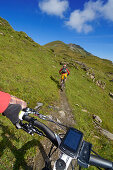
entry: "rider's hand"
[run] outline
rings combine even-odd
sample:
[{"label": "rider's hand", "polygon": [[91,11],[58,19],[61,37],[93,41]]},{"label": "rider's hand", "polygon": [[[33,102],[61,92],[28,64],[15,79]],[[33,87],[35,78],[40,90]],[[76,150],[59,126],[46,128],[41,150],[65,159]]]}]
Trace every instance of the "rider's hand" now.
[{"label": "rider's hand", "polygon": [[20,117],[19,119],[19,114],[22,110],[22,108],[20,104],[10,104],[4,112],[3,115],[4,113],[4,117],[5,115],[9,120],[10,118],[10,121],[15,125],[18,121],[19,123]]},{"label": "rider's hand", "polygon": [[22,108],[23,109],[27,107],[27,103],[24,101],[23,100],[11,95],[10,104],[20,104]]}]

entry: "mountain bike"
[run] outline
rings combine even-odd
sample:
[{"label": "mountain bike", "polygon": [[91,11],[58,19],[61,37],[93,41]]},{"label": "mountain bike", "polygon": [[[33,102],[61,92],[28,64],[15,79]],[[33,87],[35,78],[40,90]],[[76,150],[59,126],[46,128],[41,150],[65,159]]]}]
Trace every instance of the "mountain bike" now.
[{"label": "mountain bike", "polygon": [[65,75],[62,79],[61,77],[61,91],[63,91],[65,87],[65,82],[66,78]]},{"label": "mountain bike", "polygon": [[[57,122],[50,118],[44,115],[40,114],[36,111],[35,110],[30,108],[27,108],[23,110],[22,115],[19,115],[21,118],[20,122],[16,124],[16,126],[18,129],[22,129],[31,135],[32,135],[35,133],[41,136],[47,137],[50,141],[51,141],[52,145],[49,152],[48,157],[50,159],[52,154],[57,150],[55,149],[59,149],[60,153],[60,155],[56,161],[55,162],[53,168],[53,170],[67,170],[70,165],[72,162],[72,160],[77,160],[77,163],[79,167],[80,170],[83,166],[83,168],[87,168],[91,165],[96,167],[100,169],[101,168],[112,170],[113,170],[113,162],[105,159],[101,157],[92,150],[92,144],[88,142],[83,140],[83,138],[84,134],[80,131],[72,127],[68,127],[58,122]],[[61,128],[66,131],[63,137],[62,136],[62,135],[54,133],[49,127],[42,123],[40,121],[33,117],[29,116],[29,114],[33,114],[39,118],[45,120],[49,121],[56,124],[57,125]],[[47,162],[45,162],[45,170],[51,170],[47,167],[49,166]],[[72,165],[72,170],[74,170],[74,168]],[[93,155],[90,153],[93,152]],[[54,146],[56,147],[54,150]],[[26,123],[23,122],[27,121],[26,122]]]}]

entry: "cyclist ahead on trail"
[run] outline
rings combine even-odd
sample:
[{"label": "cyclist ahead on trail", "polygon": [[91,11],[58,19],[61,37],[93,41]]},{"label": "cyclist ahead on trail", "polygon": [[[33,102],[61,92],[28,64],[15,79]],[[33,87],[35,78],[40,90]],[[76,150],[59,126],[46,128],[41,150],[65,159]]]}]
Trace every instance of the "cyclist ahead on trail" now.
[{"label": "cyclist ahead on trail", "polygon": [[63,66],[59,71],[59,72],[61,75],[61,82],[65,77],[65,82],[67,78],[67,77],[70,73],[66,66],[67,65],[63,65]]}]

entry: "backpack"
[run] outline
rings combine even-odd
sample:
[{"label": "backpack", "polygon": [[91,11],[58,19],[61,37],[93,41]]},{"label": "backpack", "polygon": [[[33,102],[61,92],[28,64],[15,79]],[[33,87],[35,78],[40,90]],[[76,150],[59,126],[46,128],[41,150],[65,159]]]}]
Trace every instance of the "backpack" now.
[{"label": "backpack", "polygon": [[66,67],[63,67],[62,69],[62,73],[67,73]]}]

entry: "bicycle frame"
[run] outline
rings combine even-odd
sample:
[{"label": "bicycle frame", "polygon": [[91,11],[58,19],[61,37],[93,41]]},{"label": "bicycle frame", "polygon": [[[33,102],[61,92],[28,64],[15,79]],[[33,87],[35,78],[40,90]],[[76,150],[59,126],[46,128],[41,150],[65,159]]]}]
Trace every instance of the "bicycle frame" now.
[{"label": "bicycle frame", "polygon": [[61,79],[61,90],[63,91],[65,87],[65,83],[66,77],[64,75],[64,79]]},{"label": "bicycle frame", "polygon": [[[52,143],[52,147],[50,149],[50,153],[49,151],[48,157],[50,158],[51,156],[54,152],[51,154],[54,145],[55,147],[56,145],[56,149],[57,147],[58,149],[62,139],[59,135],[56,134],[49,128],[47,126],[36,119],[32,118],[34,117],[28,117],[30,116],[26,115],[27,114],[23,115],[23,120],[24,120],[30,123],[26,125],[21,122],[21,127],[19,128],[24,130],[28,133],[32,135],[35,133],[39,134],[38,135],[47,137]],[[113,170],[113,162],[110,161],[102,158],[100,156],[94,155],[90,155],[89,162],[88,160],[88,165],[92,165],[94,166]],[[69,166],[74,158],[71,157],[67,155],[62,152],[61,152],[60,156],[57,161],[56,161],[54,165],[53,170],[67,170]],[[88,167],[84,161],[84,157],[81,159],[80,155],[83,155],[81,154],[78,155],[80,156],[76,159],[81,168],[82,166],[86,168]],[[42,115],[37,112],[34,114],[37,114],[38,117],[44,120],[47,120],[52,122],[54,123],[56,122],[50,119],[46,116]],[[56,150],[57,149],[53,150],[56,151]],[[63,124],[62,126],[64,126]],[[85,153],[87,153],[86,151]],[[85,167],[84,165],[85,163]]]}]

